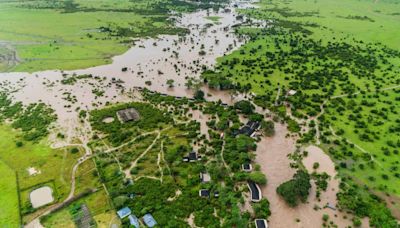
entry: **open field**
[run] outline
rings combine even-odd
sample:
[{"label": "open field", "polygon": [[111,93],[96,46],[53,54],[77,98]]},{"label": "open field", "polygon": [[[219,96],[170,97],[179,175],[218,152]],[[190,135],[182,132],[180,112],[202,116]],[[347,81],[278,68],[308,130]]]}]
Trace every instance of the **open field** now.
[{"label": "open field", "polygon": [[0,172],[2,176],[0,180],[0,200],[3,206],[0,209],[0,227],[16,227],[20,224],[18,195],[17,182],[15,172],[11,169],[3,162],[0,159]]},{"label": "open field", "polygon": [[[28,142],[22,140],[23,144],[20,148],[16,146],[16,142],[20,137],[19,132],[10,128],[9,126],[1,125],[0,128],[0,136],[2,139],[0,143],[1,150],[0,151],[0,157],[1,161],[8,165],[12,170],[18,174],[18,180],[19,190],[14,194],[19,194],[21,199],[21,206],[20,213],[28,217],[37,210],[32,209],[29,199],[29,192],[44,185],[52,186],[53,190],[53,195],[55,198],[55,202],[60,201],[67,197],[70,189],[70,182],[72,167],[80,153],[71,153],[69,148],[55,150],[51,148],[42,141],[37,143]],[[35,174],[30,174],[28,171],[29,168],[33,168],[39,173]]]}]

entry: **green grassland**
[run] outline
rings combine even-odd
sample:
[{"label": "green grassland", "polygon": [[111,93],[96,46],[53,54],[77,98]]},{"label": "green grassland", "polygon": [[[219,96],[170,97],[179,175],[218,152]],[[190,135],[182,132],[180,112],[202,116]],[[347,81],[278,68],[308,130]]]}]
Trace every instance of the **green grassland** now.
[{"label": "green grassland", "polygon": [[51,69],[61,69],[66,70],[83,68],[103,64],[110,63],[111,57],[126,51],[132,43],[131,38],[150,36],[155,36],[161,34],[179,34],[185,30],[174,27],[172,21],[167,20],[170,10],[179,11],[187,11],[194,10],[199,7],[211,7],[207,0],[202,2],[201,6],[178,0],[165,0],[135,1],[123,0],[118,2],[107,0],[85,1],[72,0],[58,1],[35,0],[37,1],[0,1],[0,56],[6,52],[1,43],[4,42],[13,51],[17,54],[18,60],[13,64],[7,66],[5,61],[0,61],[0,70],[11,71],[26,71],[30,72]]},{"label": "green grassland", "polygon": [[[34,143],[22,140],[24,146],[17,147],[15,142],[21,141],[21,137],[19,132],[6,125],[0,125],[0,138],[2,139],[0,143],[0,160],[9,167],[14,172],[18,174],[18,188],[15,194],[19,194],[21,201],[21,207],[20,212],[24,217],[24,221],[29,220],[30,216],[33,216],[38,210],[33,209],[29,201],[29,192],[43,185],[48,185],[52,187],[55,194],[54,197],[56,203],[62,200],[68,195],[70,188],[70,183],[72,167],[75,163],[80,153],[72,154],[68,148],[56,150],[51,149],[44,141]],[[33,167],[41,173],[34,176],[30,176],[27,169]],[[43,209],[42,207],[39,211]]]},{"label": "green grassland", "polygon": [[0,227],[17,227],[20,223],[19,210],[19,206],[17,185],[17,181],[16,176],[14,171],[8,167],[5,163],[0,160],[0,172],[2,176],[0,183],[0,200],[4,206],[0,207]]},{"label": "green grassland", "polygon": [[352,97],[338,98],[329,102],[326,108],[326,113],[323,117],[320,129],[323,132],[322,141],[331,145],[326,149],[332,157],[338,162],[338,166],[345,176],[350,176],[355,181],[366,185],[375,192],[385,192],[392,196],[392,201],[397,202],[391,206],[399,210],[400,206],[398,202],[400,194],[398,187],[400,184],[399,160],[400,136],[400,121],[399,116],[400,108],[399,104],[400,94],[400,89],[389,90],[372,93],[359,94]]},{"label": "green grassland", "polygon": [[73,202],[72,204],[65,207],[60,210],[42,218],[41,222],[44,227],[76,227],[74,220],[73,208],[85,204],[88,208],[93,219],[96,223],[98,227],[105,227],[109,226],[111,221],[116,224],[119,224],[117,220],[112,221],[115,216],[115,212],[112,208],[108,196],[100,182],[95,163],[92,159],[90,159],[80,165],[76,174],[76,183],[75,196],[85,192],[88,189],[97,189],[97,191],[81,198]]},{"label": "green grassland", "polygon": [[[301,143],[316,142],[317,134],[316,127],[320,129],[322,146],[335,162],[342,178],[341,191],[339,198],[340,206],[362,217],[369,216],[371,225],[391,227],[395,223],[382,200],[369,194],[375,193],[385,199],[395,215],[399,217],[399,190],[398,153],[400,149],[398,123],[398,87],[400,83],[400,31],[398,27],[400,4],[396,1],[374,1],[294,0],[286,1],[264,0],[259,3],[260,8],[244,10],[240,12],[260,20],[268,20],[266,28],[258,28],[245,25],[237,28],[237,33],[248,36],[250,41],[232,54],[220,58],[215,71],[204,72],[203,77],[210,87],[222,89],[234,89],[244,92],[252,92],[256,94],[254,101],[258,105],[271,109],[292,124],[293,120],[286,115],[286,109],[290,107],[292,115],[306,123],[310,129],[306,134],[301,134]],[[288,95],[289,90],[297,91],[296,95]],[[316,120],[309,120],[317,116]]]}]

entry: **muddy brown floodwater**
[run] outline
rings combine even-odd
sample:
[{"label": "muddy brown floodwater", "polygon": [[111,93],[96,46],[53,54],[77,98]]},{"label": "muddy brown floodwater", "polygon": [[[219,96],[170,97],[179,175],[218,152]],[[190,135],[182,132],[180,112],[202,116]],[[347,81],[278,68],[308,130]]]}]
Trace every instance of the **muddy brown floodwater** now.
[{"label": "muddy brown floodwater", "polygon": [[[182,37],[165,35],[156,38],[142,39],[135,41],[135,45],[122,55],[114,57],[111,64],[84,69],[64,72],[55,70],[30,73],[17,72],[9,73],[0,73],[0,81],[1,89],[9,93],[14,101],[20,101],[26,104],[37,102],[44,102],[53,108],[58,116],[56,127],[66,133],[66,142],[59,145],[71,143],[74,139],[79,138],[85,145],[90,139],[91,128],[88,123],[80,123],[78,116],[78,109],[90,110],[105,106],[107,102],[126,102],[139,99],[135,92],[138,87],[145,87],[151,90],[175,96],[192,97],[192,91],[187,89],[185,84],[190,76],[199,79],[202,65],[212,68],[216,63],[216,59],[235,50],[246,42],[246,38],[235,36],[233,26],[244,22],[236,17],[237,13],[235,8],[230,5],[229,10],[211,11],[200,11],[183,15],[177,19],[177,25],[189,29],[190,33]],[[321,206],[327,202],[335,204],[335,195],[338,188],[338,182],[333,178],[329,183],[329,190],[321,195],[322,201],[318,202],[315,198],[315,187],[314,185],[307,204],[302,204],[295,208],[289,208],[276,193],[276,187],[283,182],[289,180],[295,172],[290,167],[290,161],[286,156],[295,150],[295,139],[286,137],[287,132],[286,126],[277,124],[275,137],[263,138],[258,144],[256,163],[261,164],[261,170],[267,175],[268,183],[262,190],[264,196],[270,201],[272,214],[269,220],[269,227],[321,227],[322,221],[322,214],[329,214],[331,219],[342,228],[351,222],[343,219],[343,215],[338,212],[327,209],[316,211],[312,208],[317,204]],[[305,166],[309,169],[315,161],[319,162],[322,171],[335,175],[332,161],[318,149],[311,146],[309,157],[304,159]],[[203,88],[207,95],[206,99],[212,101],[221,100],[225,103],[232,104],[236,101],[247,98],[243,95],[233,95],[228,92],[212,90],[207,88]],[[63,74],[71,75],[90,74],[99,78],[79,79],[76,83],[70,84],[60,83],[64,78]],[[208,116],[192,110],[193,118],[201,122],[201,133],[208,135],[206,123]],[[240,8],[246,8],[253,7],[250,1],[233,1],[231,5],[238,4]],[[216,16],[220,18],[217,24],[204,18],[208,16]],[[254,21],[255,26],[264,27],[269,23],[260,21]],[[173,89],[166,85],[168,79],[174,80]],[[34,227],[39,226],[39,220],[37,219],[30,224]],[[99,95],[92,90],[104,91],[104,95]],[[193,216],[189,217],[188,222],[193,224]],[[204,49],[205,55],[199,54]],[[105,118],[105,123],[112,120]],[[126,67],[126,71],[121,70]]]},{"label": "muddy brown floodwater", "polygon": [[[317,170],[318,173],[326,172],[332,177],[328,182],[328,188],[326,192],[321,192],[320,201],[316,198],[316,186],[312,182],[312,188],[306,204],[300,204],[294,208],[289,207],[281,197],[276,192],[276,188],[282,183],[291,179],[295,172],[290,166],[291,161],[287,156],[296,150],[296,139],[292,137],[285,137],[289,133],[285,125],[278,124],[275,126],[276,134],[272,137],[263,137],[258,144],[256,155],[256,161],[261,167],[261,171],[265,173],[268,181],[267,185],[262,187],[263,196],[269,200],[272,214],[269,220],[269,226],[275,228],[300,227],[304,228],[315,227],[322,227],[323,222],[322,217],[325,213],[329,215],[329,221],[333,221],[339,227],[346,227],[353,224],[351,220],[352,216],[329,208],[323,208],[328,204],[336,208],[336,194],[338,191],[339,184],[338,180],[334,178],[336,174],[332,160],[319,148],[315,146],[308,146],[305,150],[310,151],[308,155],[303,161],[304,165],[310,174],[313,172],[313,166],[314,162],[318,162],[321,166]],[[363,220],[363,227],[369,227],[367,220]],[[314,210],[316,206],[321,209]]]}]

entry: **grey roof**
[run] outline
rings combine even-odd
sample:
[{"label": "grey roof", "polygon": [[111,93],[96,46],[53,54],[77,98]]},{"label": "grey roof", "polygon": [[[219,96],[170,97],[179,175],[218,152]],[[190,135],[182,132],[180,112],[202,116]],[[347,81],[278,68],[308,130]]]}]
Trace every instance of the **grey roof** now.
[{"label": "grey roof", "polygon": [[130,215],[131,214],[131,210],[127,207],[125,207],[117,211],[118,216],[121,218],[121,219],[126,217]]},{"label": "grey roof", "polygon": [[268,228],[268,225],[265,219],[257,219],[255,220],[256,228]]},{"label": "grey roof", "polygon": [[139,228],[140,226],[139,220],[138,219],[135,215],[131,214],[130,216],[129,214],[129,218],[128,216],[131,226],[132,224],[135,228]]},{"label": "grey roof", "polygon": [[252,181],[248,181],[248,185],[250,189],[251,193],[251,200],[254,202],[256,202],[260,200],[261,198],[261,193],[259,189],[259,188],[256,183]]},{"label": "grey roof", "polygon": [[145,224],[149,227],[154,227],[157,223],[154,218],[151,214],[146,214],[143,216],[143,220]]},{"label": "grey roof", "polygon": [[140,116],[136,109],[132,108],[127,108],[129,109],[125,109],[117,111],[117,115],[120,121],[122,122],[135,121],[140,119]]}]

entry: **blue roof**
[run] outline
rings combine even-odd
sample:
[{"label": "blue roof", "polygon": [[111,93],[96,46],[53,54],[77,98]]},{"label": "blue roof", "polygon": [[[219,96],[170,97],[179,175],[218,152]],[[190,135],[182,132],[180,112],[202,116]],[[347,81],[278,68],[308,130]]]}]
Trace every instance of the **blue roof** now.
[{"label": "blue roof", "polygon": [[143,217],[143,219],[145,223],[148,227],[154,227],[157,223],[151,214],[145,214]]},{"label": "blue roof", "polygon": [[117,212],[118,215],[121,219],[126,217],[130,215],[131,214],[131,210],[127,207],[125,207],[123,208],[118,211]]},{"label": "blue roof", "polygon": [[134,226],[135,228],[139,228],[140,226],[139,221],[137,217],[135,215],[131,214],[132,215],[129,215],[130,224]]}]

